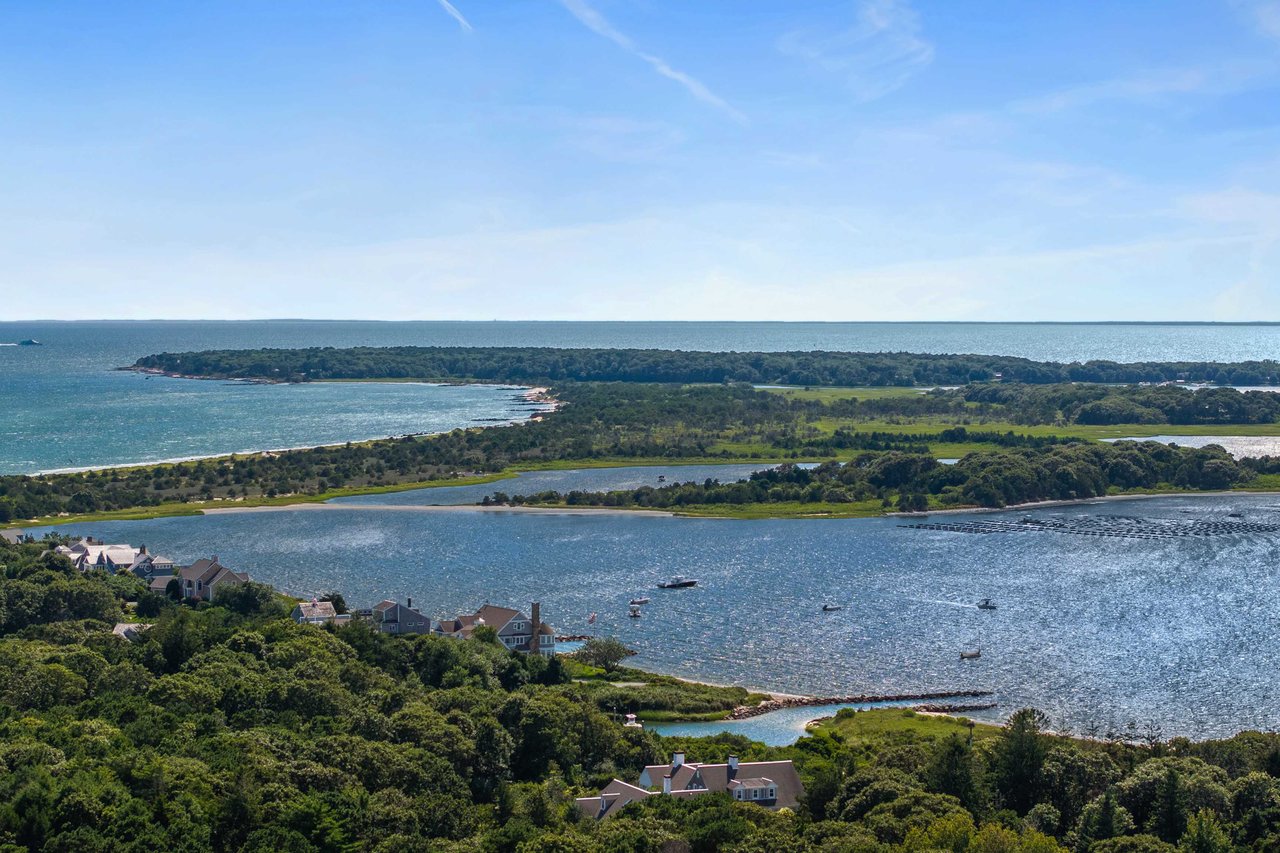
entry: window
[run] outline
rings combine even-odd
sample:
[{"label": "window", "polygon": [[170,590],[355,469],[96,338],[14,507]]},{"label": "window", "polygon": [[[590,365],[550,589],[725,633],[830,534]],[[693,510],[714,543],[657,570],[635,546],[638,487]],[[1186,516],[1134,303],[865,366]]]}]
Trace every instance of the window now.
[{"label": "window", "polygon": [[759,795],[759,789],[754,789],[753,787],[752,792],[752,799],[758,799]]},{"label": "window", "polygon": [[776,799],[776,789],[771,787],[768,792],[768,799]]}]

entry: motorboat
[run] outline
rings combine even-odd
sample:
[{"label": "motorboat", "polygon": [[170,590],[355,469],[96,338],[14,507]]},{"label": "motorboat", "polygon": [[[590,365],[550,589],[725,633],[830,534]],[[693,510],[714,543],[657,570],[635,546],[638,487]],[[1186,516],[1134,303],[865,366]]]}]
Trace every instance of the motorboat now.
[{"label": "motorboat", "polygon": [[677,575],[667,581],[658,583],[658,587],[664,589],[685,588],[697,586],[697,579]]},{"label": "motorboat", "polygon": [[42,346],[41,342],[35,339],[24,339],[19,342],[19,346]]},{"label": "motorboat", "polygon": [[648,597],[638,597],[630,600],[629,605],[635,606],[642,605],[650,603],[651,599]]},{"label": "motorboat", "polygon": [[822,604],[822,611],[827,612],[831,612],[838,611],[843,609],[843,605],[830,603]]},{"label": "motorboat", "polygon": [[642,614],[641,609],[639,605],[630,605],[629,610],[628,616],[632,618],[640,618]]},{"label": "motorboat", "polygon": [[977,605],[978,609],[989,610],[993,610],[997,609],[997,605],[989,598],[983,598]]},{"label": "motorboat", "polygon": [[659,475],[657,479],[658,479],[658,482],[664,482],[667,480],[666,479],[665,475]]}]

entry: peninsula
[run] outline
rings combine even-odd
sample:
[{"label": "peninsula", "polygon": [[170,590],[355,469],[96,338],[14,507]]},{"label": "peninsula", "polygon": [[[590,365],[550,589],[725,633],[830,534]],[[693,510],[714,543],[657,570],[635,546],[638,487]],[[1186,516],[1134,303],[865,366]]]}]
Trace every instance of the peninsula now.
[{"label": "peninsula", "polygon": [[[140,359],[130,368],[189,376],[281,381],[426,378],[453,381],[522,381],[542,385],[538,399],[556,404],[521,423],[307,449],[73,473],[0,477],[0,523],[192,513],[213,506],[286,505],[360,493],[493,481],[526,470],[624,465],[732,462],[787,466],[741,483],[677,483],[620,494],[491,495],[494,503],[664,509],[688,514],[850,517],[902,510],[999,506],[1036,501],[1081,499],[1113,494],[1244,488],[1264,491],[1280,486],[1280,461],[1269,457],[1236,459],[1219,447],[1192,448],[1142,441],[1101,441],[1161,435],[1280,435],[1280,395],[1264,391],[1187,386],[1182,378],[1271,380],[1275,362],[1064,365],[994,357],[837,353],[691,353],[621,350],[359,348],[349,349],[223,351],[156,355]],[[1063,376],[1175,378],[1162,385],[1059,381]],[[810,380],[806,386],[762,387],[738,380]],[[970,378],[955,387],[913,387],[962,375]],[[829,384],[858,378],[877,380],[874,386],[846,387]]]}]

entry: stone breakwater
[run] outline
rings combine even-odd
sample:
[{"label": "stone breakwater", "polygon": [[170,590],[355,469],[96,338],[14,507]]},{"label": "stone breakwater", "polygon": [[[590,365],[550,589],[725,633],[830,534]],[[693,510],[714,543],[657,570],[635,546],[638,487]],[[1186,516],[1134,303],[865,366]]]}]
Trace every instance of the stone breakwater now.
[{"label": "stone breakwater", "polygon": [[911,706],[911,710],[927,713],[947,714],[990,710],[997,707],[997,702],[987,702],[985,703],[929,703]]},{"label": "stone breakwater", "polygon": [[[929,693],[885,695],[860,695],[825,697],[791,697],[768,699],[756,705],[736,707],[726,718],[728,720],[742,720],[785,709],[799,707],[817,707],[840,704],[865,704],[919,700],[924,701],[959,698],[982,698],[994,695],[993,691],[969,690],[971,691],[949,691]],[[950,710],[978,710],[986,708],[969,707],[961,708],[957,707]],[[933,706],[921,706],[917,710],[934,710]],[[941,713],[945,707],[940,705],[936,707]],[[992,703],[987,707],[995,707]]]}]

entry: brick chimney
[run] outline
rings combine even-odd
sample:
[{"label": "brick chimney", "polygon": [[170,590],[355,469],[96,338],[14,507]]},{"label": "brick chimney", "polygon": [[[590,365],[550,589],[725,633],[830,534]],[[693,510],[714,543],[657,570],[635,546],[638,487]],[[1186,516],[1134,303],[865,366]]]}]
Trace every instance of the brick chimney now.
[{"label": "brick chimney", "polygon": [[663,793],[668,795],[671,794],[672,788],[672,778],[671,774],[666,774],[663,778]]},{"label": "brick chimney", "polygon": [[530,652],[535,654],[540,653],[539,641],[540,621],[540,602],[531,602],[531,629]]}]

